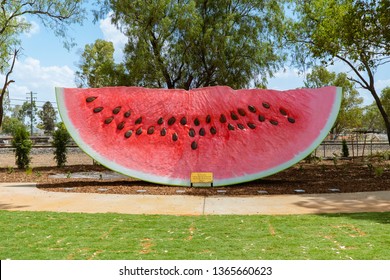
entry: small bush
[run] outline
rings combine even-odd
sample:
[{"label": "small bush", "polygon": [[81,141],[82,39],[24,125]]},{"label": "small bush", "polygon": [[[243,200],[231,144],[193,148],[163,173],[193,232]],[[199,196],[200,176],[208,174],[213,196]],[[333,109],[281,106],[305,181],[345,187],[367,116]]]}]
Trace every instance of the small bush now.
[{"label": "small bush", "polygon": [[56,160],[57,166],[58,167],[64,167],[67,161],[67,149],[66,145],[67,145],[71,138],[63,123],[59,123],[57,126],[57,130],[53,133],[53,140],[52,144],[55,149],[54,152],[54,159]]},{"label": "small bush", "polygon": [[342,142],[342,156],[345,157],[349,157],[349,149],[347,143],[345,139],[343,139]]},{"label": "small bush", "polygon": [[12,145],[14,149],[15,152],[16,164],[20,169],[28,168],[31,161],[30,154],[32,146],[32,141],[28,138],[30,137],[29,133],[25,127],[23,126],[17,126],[13,133]]}]

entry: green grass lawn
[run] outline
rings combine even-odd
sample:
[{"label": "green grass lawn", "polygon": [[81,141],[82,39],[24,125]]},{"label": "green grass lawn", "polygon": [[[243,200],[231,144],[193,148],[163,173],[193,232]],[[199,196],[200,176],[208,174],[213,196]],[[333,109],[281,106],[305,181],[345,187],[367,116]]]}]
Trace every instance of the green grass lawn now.
[{"label": "green grass lawn", "polygon": [[130,259],[134,260],[149,259],[233,259],[274,259],[278,260],[295,259],[330,259],[334,260],[345,259],[390,259],[390,212],[322,215],[262,216],[178,216],[103,214],[81,214],[34,212],[16,212],[0,211],[0,259]]}]

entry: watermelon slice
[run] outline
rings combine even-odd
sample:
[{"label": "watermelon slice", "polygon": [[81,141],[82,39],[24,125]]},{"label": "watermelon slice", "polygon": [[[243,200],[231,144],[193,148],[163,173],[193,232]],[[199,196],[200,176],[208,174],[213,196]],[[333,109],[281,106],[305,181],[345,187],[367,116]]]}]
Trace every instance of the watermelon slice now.
[{"label": "watermelon slice", "polygon": [[300,89],[285,91],[254,89],[233,90],[225,86],[217,86],[187,91],[183,90],[153,89],[134,87],[116,87],[92,89],[68,88],[56,88],[58,106],[62,119],[75,142],[94,159],[112,170],[147,181],[165,184],[189,186],[191,172],[212,172],[215,186],[234,184],[267,176],[288,168],[309,155],[327,135],[337,117],[342,97],[341,89],[334,87],[328,87],[317,89]]}]

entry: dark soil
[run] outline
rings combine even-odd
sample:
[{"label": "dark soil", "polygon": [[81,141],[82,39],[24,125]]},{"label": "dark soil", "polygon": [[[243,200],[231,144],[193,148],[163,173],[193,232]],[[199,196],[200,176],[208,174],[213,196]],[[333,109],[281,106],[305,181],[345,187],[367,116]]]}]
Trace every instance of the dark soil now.
[{"label": "dark soil", "polygon": [[338,162],[324,161],[313,163],[302,162],[280,173],[254,181],[231,186],[207,188],[201,187],[183,187],[167,186],[150,183],[131,178],[106,180],[92,179],[77,179],[73,178],[57,179],[48,178],[51,174],[70,174],[76,172],[107,171],[104,167],[92,165],[74,165],[63,168],[49,167],[36,167],[32,170],[27,171],[8,168],[0,168],[0,182],[38,182],[38,187],[44,191],[65,192],[74,192],[112,194],[127,194],[198,195],[202,196],[219,195],[258,195],[260,191],[267,191],[270,195],[283,194],[294,194],[299,188],[307,193],[331,193],[330,189],[337,189],[341,192],[361,192],[390,190],[390,161],[374,160],[369,161],[355,160],[339,160]]}]

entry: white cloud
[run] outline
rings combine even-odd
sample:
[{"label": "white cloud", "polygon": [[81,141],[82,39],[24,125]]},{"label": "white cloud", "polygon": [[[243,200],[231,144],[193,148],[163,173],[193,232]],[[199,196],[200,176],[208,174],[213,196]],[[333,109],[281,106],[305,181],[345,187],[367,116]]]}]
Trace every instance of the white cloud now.
[{"label": "white cloud", "polygon": [[114,57],[116,61],[122,61],[123,55],[123,50],[128,39],[127,38],[116,26],[111,23],[111,14],[109,14],[105,19],[101,20],[99,26],[103,34],[103,38],[107,41],[111,41],[114,45],[115,50]]},{"label": "white cloud", "polygon": [[303,87],[304,74],[303,74],[298,70],[299,69],[286,67],[287,68],[281,69],[275,73],[273,78],[269,79],[267,87],[270,89],[283,90],[293,89],[296,88]]},{"label": "white cloud", "polygon": [[40,27],[38,23],[34,21],[29,21],[30,27],[30,29],[26,32],[23,34],[28,38],[30,38],[36,34],[38,34],[40,31]]},{"label": "white cloud", "polygon": [[[25,59],[16,61],[15,67],[11,77],[15,82],[10,85],[9,90],[11,99],[26,99],[26,93],[31,91],[37,94],[37,100],[55,102],[55,87],[75,87],[74,76],[73,70],[67,66],[43,66],[39,60],[31,57],[26,57]],[[0,76],[0,81],[4,82],[4,76]],[[18,104],[22,103],[22,101],[16,101],[12,104]]]}]

